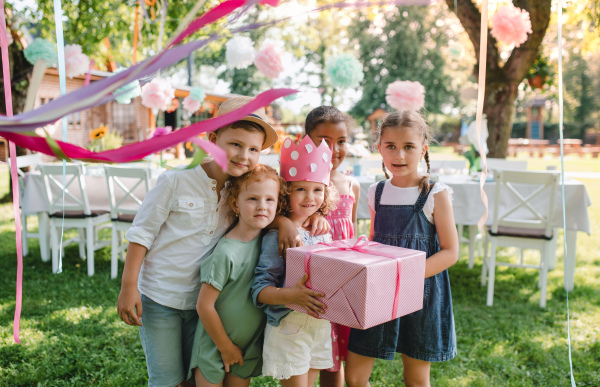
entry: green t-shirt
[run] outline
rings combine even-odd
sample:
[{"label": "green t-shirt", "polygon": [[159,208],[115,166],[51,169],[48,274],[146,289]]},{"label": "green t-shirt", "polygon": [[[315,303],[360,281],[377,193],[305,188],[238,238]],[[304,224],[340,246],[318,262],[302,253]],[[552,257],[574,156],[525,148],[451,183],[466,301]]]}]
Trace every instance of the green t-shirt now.
[{"label": "green t-shirt", "polygon": [[[244,354],[244,365],[235,364],[230,369],[232,374],[245,379],[260,375],[262,367],[262,355],[263,335],[266,319],[264,311],[254,306],[250,290],[261,249],[261,236],[249,242],[242,242],[224,237],[220,239],[213,252],[201,265],[201,282],[212,285],[220,292],[215,303],[215,308],[231,341],[239,347]],[[190,366],[190,371],[198,366],[204,377],[211,383],[219,383],[226,377],[220,353],[199,320],[196,331],[192,356]]]}]

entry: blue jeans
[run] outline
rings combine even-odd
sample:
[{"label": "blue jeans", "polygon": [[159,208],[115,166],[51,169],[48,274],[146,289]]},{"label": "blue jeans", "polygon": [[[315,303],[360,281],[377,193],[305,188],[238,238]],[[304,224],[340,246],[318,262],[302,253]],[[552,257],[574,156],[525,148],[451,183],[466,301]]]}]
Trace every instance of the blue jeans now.
[{"label": "blue jeans", "polygon": [[196,310],[180,310],[161,305],[142,294],[142,325],[139,329],[140,338],[145,353],[148,373],[148,386],[173,387],[184,381],[188,371],[198,317]]}]

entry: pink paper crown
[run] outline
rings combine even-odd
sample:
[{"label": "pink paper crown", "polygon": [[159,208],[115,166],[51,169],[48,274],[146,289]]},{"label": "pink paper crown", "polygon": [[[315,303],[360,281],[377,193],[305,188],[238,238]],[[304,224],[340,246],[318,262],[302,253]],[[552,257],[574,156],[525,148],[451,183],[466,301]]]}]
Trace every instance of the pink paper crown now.
[{"label": "pink paper crown", "polygon": [[299,144],[295,145],[289,137],[284,141],[281,149],[280,168],[281,177],[287,182],[298,181],[306,181],[322,183],[329,186],[330,174],[332,167],[331,159],[332,151],[324,140],[317,148],[309,136],[305,136]]}]

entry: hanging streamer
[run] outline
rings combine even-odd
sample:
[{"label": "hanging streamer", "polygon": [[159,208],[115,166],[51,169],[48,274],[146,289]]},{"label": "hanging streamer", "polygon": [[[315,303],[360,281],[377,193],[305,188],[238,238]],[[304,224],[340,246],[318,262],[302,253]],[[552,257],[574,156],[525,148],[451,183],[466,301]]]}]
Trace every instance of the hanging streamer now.
[{"label": "hanging streamer", "polygon": [[[564,156],[563,135],[563,85],[562,62],[562,6],[563,8],[562,0],[559,0],[558,5],[558,70],[559,92],[559,127],[560,145],[561,167],[561,179],[562,201],[563,229],[565,232],[563,239],[565,263],[565,273],[567,269],[566,264],[567,251],[566,224],[565,184]],[[565,276],[566,299],[567,307],[567,323],[568,345],[568,352],[570,371],[570,379],[572,387],[576,386],[573,372],[572,353],[571,347],[570,324],[569,293],[570,284],[568,283],[570,275]]]},{"label": "hanging streamer", "polygon": [[[478,93],[476,117],[476,130],[477,144],[481,144],[482,121],[485,93],[486,72],[488,25],[488,0],[483,0],[481,7],[480,49],[479,62],[478,87]],[[485,209],[484,213],[477,224],[480,231],[484,227],[488,214],[488,199],[484,189],[484,185],[487,178],[487,157],[484,151],[480,153],[482,168],[482,172],[480,176],[480,193]]]},{"label": "hanging streamer", "polygon": [[[61,96],[66,95],[66,66],[65,55],[64,38],[62,22],[62,18],[63,14],[62,9],[61,0],[54,0],[54,12],[57,41],[58,60],[59,80],[59,87]],[[62,248],[64,229],[64,209],[62,210],[63,214],[61,230],[61,236],[59,246],[58,274],[62,271]],[[62,126],[62,140],[66,142],[67,138],[67,117],[63,116],[61,120]],[[63,186],[66,185],[65,177],[66,173],[66,160],[63,158]],[[63,189],[63,207],[64,205],[64,201],[65,193]]]},{"label": "hanging streamer", "polygon": [[[15,222],[16,233],[15,238],[16,242],[17,258],[16,300],[13,328],[13,336],[16,343],[20,343],[20,321],[22,305],[22,293],[23,261],[21,225],[19,194],[19,190],[16,155],[16,147],[14,143],[9,141],[9,149],[11,164],[10,169],[13,193],[13,210]],[[0,6],[3,10],[0,14],[0,29],[0,46],[1,48],[4,88],[6,108],[6,113],[9,118],[13,116],[12,96],[7,37],[6,31],[6,21],[4,9],[4,0],[0,0]]]},{"label": "hanging streamer", "polygon": [[135,8],[135,16],[133,36],[133,51],[132,62],[134,66],[137,62],[137,47],[138,43],[139,27],[139,17],[140,11],[139,0]]}]

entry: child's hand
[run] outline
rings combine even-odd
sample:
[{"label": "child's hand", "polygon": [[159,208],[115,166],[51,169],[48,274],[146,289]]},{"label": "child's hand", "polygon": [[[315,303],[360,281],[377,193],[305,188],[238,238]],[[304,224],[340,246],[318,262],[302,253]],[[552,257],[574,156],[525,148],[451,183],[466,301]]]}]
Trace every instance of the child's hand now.
[{"label": "child's hand", "polygon": [[318,236],[326,234],[330,232],[331,228],[328,222],[324,217],[317,213],[311,215],[303,225],[304,228],[307,228],[312,225],[310,235],[313,236],[317,235]]},{"label": "child's hand", "polygon": [[224,349],[220,351],[225,370],[225,372],[230,372],[230,366],[237,363],[243,366],[243,354],[241,350],[238,346],[231,342],[231,344]]},{"label": "child's hand", "polygon": [[292,248],[299,247],[303,245],[302,240],[296,228],[290,220],[284,217],[285,221],[282,220],[280,226],[278,230],[278,249],[280,257],[285,257],[285,252],[288,248]]},{"label": "child's hand", "polygon": [[308,279],[308,274],[305,273],[303,277],[292,287],[290,288],[291,298],[291,302],[304,308],[311,316],[316,317],[320,314],[325,313],[326,305],[319,301],[316,297],[324,297],[325,294],[313,290],[306,287],[305,284]]},{"label": "child's hand", "polygon": [[140,294],[136,286],[125,286],[121,288],[118,300],[118,305],[117,310],[120,317],[126,324],[134,326],[134,325],[143,326],[140,320],[142,316],[142,303]]}]

